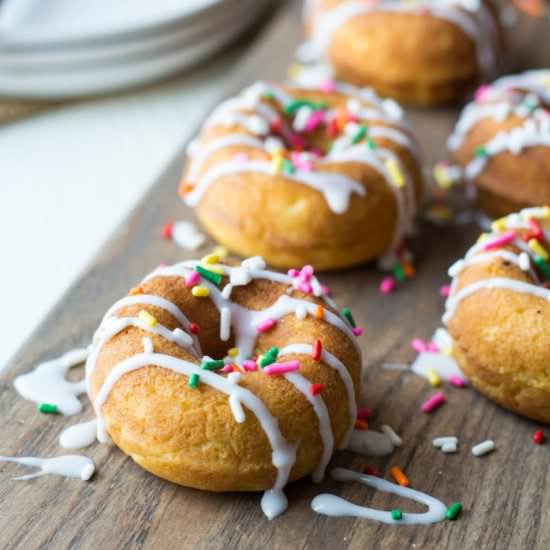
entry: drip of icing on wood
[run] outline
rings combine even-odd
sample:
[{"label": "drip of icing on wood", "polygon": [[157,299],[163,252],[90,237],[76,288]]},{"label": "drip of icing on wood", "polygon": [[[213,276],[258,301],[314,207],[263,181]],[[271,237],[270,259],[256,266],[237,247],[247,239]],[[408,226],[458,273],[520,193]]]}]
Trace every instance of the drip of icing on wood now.
[{"label": "drip of icing on wood", "polygon": [[87,481],[91,478],[95,471],[95,466],[92,460],[87,457],[79,455],[66,455],[53,458],[27,457],[12,457],[0,456],[0,462],[10,462],[41,469],[38,472],[17,477],[13,479],[20,480],[27,480],[47,474],[58,475],[70,478],[75,478]]},{"label": "drip of icing on wood", "polygon": [[14,385],[19,394],[26,399],[39,403],[49,403],[57,405],[59,412],[65,415],[74,415],[82,411],[82,405],[77,396],[86,393],[86,381],[71,382],[66,379],[66,375],[69,369],[84,362],[88,356],[88,349],[81,348],[69,351],[60,357],[40,364],[34,370],[15,378]]},{"label": "drip of icing on wood", "polygon": [[65,429],[61,434],[59,440],[61,447],[68,449],[79,449],[87,447],[91,445],[96,441],[97,427],[97,419],[95,418],[89,421],[72,425]]},{"label": "drip of icing on wood", "polygon": [[392,454],[394,450],[394,444],[387,434],[378,432],[373,430],[362,431],[360,430],[354,430],[351,435],[347,448],[349,450],[365,456],[386,456]]},{"label": "drip of icing on wood", "polygon": [[395,484],[377,477],[363,474],[342,468],[336,468],[331,473],[332,478],[338,481],[357,481],[380,491],[394,494],[421,503],[429,508],[425,513],[403,513],[401,519],[397,520],[393,519],[391,512],[357,505],[333,494],[320,494],[312,500],[311,506],[314,511],[320,514],[335,517],[358,517],[390,524],[402,524],[406,525],[427,524],[443,521],[446,517],[447,507],[439,500],[422,492]]}]

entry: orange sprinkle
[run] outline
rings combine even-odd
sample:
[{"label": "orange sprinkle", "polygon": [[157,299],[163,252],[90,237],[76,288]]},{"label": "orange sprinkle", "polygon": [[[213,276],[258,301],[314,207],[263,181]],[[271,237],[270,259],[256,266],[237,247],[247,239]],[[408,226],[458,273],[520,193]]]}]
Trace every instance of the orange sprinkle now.
[{"label": "orange sprinkle", "polygon": [[315,311],[315,318],[320,320],[323,319],[324,319],[324,310],[323,306],[319,305],[317,305]]},{"label": "orange sprinkle", "polygon": [[367,421],[362,419],[358,419],[355,423],[355,429],[362,431],[367,431],[369,426]]},{"label": "orange sprinkle", "polygon": [[130,296],[144,294],[144,290],[142,286],[139,286],[132,288],[129,293]]},{"label": "orange sprinkle", "polygon": [[409,262],[404,262],[403,265],[403,269],[405,274],[407,278],[411,278],[415,276],[416,272],[414,266]]},{"label": "orange sprinkle", "polygon": [[192,183],[188,181],[184,180],[183,179],[180,183],[179,188],[179,193],[182,197],[183,196],[187,195],[194,187]]},{"label": "orange sprinkle", "polygon": [[348,114],[346,109],[341,107],[337,109],[336,120],[336,125],[340,133],[341,132],[342,132],[348,121]]},{"label": "orange sprinkle", "polygon": [[406,487],[410,485],[410,481],[409,480],[399,467],[395,466],[393,466],[390,470],[391,474],[394,479],[399,485],[404,486]]}]

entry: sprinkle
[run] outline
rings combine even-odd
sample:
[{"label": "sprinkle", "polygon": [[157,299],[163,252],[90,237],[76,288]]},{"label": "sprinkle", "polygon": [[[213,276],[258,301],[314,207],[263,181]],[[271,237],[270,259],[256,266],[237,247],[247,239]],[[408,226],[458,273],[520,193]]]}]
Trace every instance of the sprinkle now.
[{"label": "sprinkle", "polygon": [[544,443],[545,439],[545,435],[543,430],[537,430],[533,435],[533,440],[535,444],[540,445]]},{"label": "sprinkle", "polygon": [[400,485],[406,487],[410,485],[410,481],[409,480],[399,467],[395,466],[393,466],[390,470],[390,472],[395,481]]},{"label": "sprinkle", "polygon": [[514,241],[516,237],[515,231],[508,231],[500,236],[485,243],[482,248],[486,251],[501,247],[506,245]]},{"label": "sprinkle", "polygon": [[457,447],[456,443],[449,442],[441,446],[441,451],[446,454],[452,454],[457,452]]},{"label": "sprinkle", "polygon": [[495,445],[494,441],[490,440],[485,441],[480,443],[472,447],[471,451],[473,455],[479,457],[491,452],[495,449]]},{"label": "sprinkle", "polygon": [[406,279],[406,275],[403,266],[399,263],[392,268],[392,272],[394,276],[397,281],[402,282]]},{"label": "sprinkle", "polygon": [[380,284],[379,289],[382,294],[389,294],[393,292],[394,289],[395,291],[396,286],[396,282],[394,278],[390,276],[385,276],[382,280]]},{"label": "sprinkle", "polygon": [[166,240],[168,240],[172,238],[172,234],[173,224],[170,222],[163,224],[162,231],[162,238]]},{"label": "sprinkle", "polygon": [[369,425],[367,421],[362,419],[359,419],[355,421],[355,425],[354,426],[356,430],[362,431],[366,431],[369,429]]},{"label": "sprinkle", "polygon": [[223,360],[208,360],[210,361],[205,361],[201,363],[201,368],[205,370],[218,370],[224,367],[225,364]]},{"label": "sprinkle", "polygon": [[[144,349],[144,353],[153,353],[154,351],[153,344],[151,339],[147,337],[143,337],[145,338],[142,338],[142,342]],[[184,335],[183,331],[181,331]]]},{"label": "sprinkle", "polygon": [[384,424],[380,427],[381,431],[387,435],[393,444],[393,445],[397,447],[402,445],[402,440],[392,427]]},{"label": "sprinkle", "polygon": [[356,325],[355,321],[353,317],[349,308],[343,308],[341,311],[342,316],[347,320],[352,327],[355,327]]},{"label": "sprinkle", "polygon": [[199,265],[194,268],[200,275],[217,286],[219,286],[222,280],[222,276]]},{"label": "sprinkle", "polygon": [[444,445],[449,443],[458,444],[458,438],[454,436],[443,436],[445,437],[440,437],[432,439],[432,445],[437,448],[442,448]]},{"label": "sprinkle", "polygon": [[278,375],[287,373],[295,371],[299,369],[299,363],[297,360],[294,360],[283,363],[275,363],[266,367],[264,370],[265,373],[269,375]]},{"label": "sprinkle", "polygon": [[393,520],[398,521],[402,519],[403,517],[403,515],[401,509],[397,508],[391,510],[391,516]]},{"label": "sprinkle", "polygon": [[416,275],[416,271],[412,263],[408,262],[403,262],[402,264],[402,268],[407,278],[412,278]]},{"label": "sprinkle", "polygon": [[331,93],[335,91],[336,89],[336,85],[333,80],[328,79],[323,81],[319,84],[319,89],[324,92],[327,93]]},{"label": "sprinkle", "polygon": [[388,171],[393,184],[398,188],[403,188],[406,182],[405,178],[396,161],[391,159],[385,160],[385,165]]},{"label": "sprinkle", "polygon": [[248,372],[258,371],[257,370],[257,365],[256,361],[252,360],[244,360],[242,364],[244,370]]},{"label": "sprinkle", "polygon": [[256,326],[256,332],[258,333],[262,333],[266,332],[272,328],[276,325],[277,321],[271,318],[268,318],[263,321]]},{"label": "sprinkle", "polygon": [[534,262],[535,264],[539,269],[542,273],[545,279],[550,281],[550,267],[546,261],[541,257],[537,255],[534,258]]},{"label": "sprinkle", "polygon": [[209,295],[209,290],[207,287],[201,286],[194,286],[191,291],[193,296],[198,297],[208,297]]},{"label": "sprinkle", "polygon": [[324,319],[324,310],[323,306],[319,305],[317,305],[315,309],[315,311],[314,315],[316,319],[320,320]]},{"label": "sprinkle", "polygon": [[372,139],[368,137],[365,141],[366,144],[368,149],[370,150],[374,150],[377,148],[376,144]]},{"label": "sprinkle", "polygon": [[235,347],[234,348],[230,348],[227,353],[228,356],[234,358],[238,356],[239,352],[239,348]]},{"label": "sprinkle", "polygon": [[281,117],[278,117],[273,120],[272,120],[270,124],[271,128],[271,132],[275,135],[279,135],[281,133],[283,126],[283,121]]},{"label": "sprinkle", "polygon": [[357,419],[367,420],[368,419],[372,416],[372,412],[370,409],[366,408],[360,408],[358,409],[357,410]]},{"label": "sprinkle", "polygon": [[200,327],[197,323],[191,322],[189,325],[189,331],[193,334],[198,335],[200,332]]},{"label": "sprinkle", "polygon": [[313,132],[323,121],[325,117],[325,112],[321,110],[313,112],[307,121],[304,128],[304,132],[307,133]]},{"label": "sprinkle", "polygon": [[138,317],[140,321],[141,321],[145,324],[150,327],[155,327],[158,323],[157,319],[151,314],[145,310],[141,310],[139,313]]},{"label": "sprinkle", "polygon": [[230,373],[234,371],[235,370],[235,366],[233,364],[229,363],[230,364],[226,364],[221,370],[226,373]]},{"label": "sprinkle", "polygon": [[360,142],[366,136],[367,132],[367,127],[363,125],[360,125],[357,130],[351,138],[352,144],[356,144]]},{"label": "sprinkle", "polygon": [[528,242],[529,247],[534,253],[545,261],[548,261],[549,257],[549,254],[545,248],[540,244],[538,240],[534,239],[530,239]]},{"label": "sprinkle", "polygon": [[413,338],[411,342],[411,347],[418,353],[424,352],[427,351],[427,347],[425,342],[422,340],[418,338]]},{"label": "sprinkle", "polygon": [[40,413],[45,414],[57,414],[58,412],[58,408],[56,404],[46,403],[39,403],[37,408]]},{"label": "sprinkle", "polygon": [[324,389],[324,385],[319,383],[312,383],[310,386],[310,394],[313,396],[319,395]]},{"label": "sprinkle", "polygon": [[221,245],[217,245],[219,246],[214,247],[211,254],[214,255],[218,256],[219,259],[226,258],[228,255],[228,249]]},{"label": "sprinkle", "polygon": [[188,382],[188,386],[191,388],[195,389],[198,387],[200,379],[200,376],[197,374],[193,373],[189,378]]},{"label": "sprinkle", "polygon": [[383,476],[382,472],[378,469],[366,464],[361,467],[362,473],[373,476],[378,477],[383,477]]},{"label": "sprinkle", "polygon": [[257,361],[259,365],[263,368],[269,365],[274,363],[276,361],[279,351],[277,347],[272,347]]},{"label": "sprinkle", "polygon": [[436,393],[430,398],[424,402],[421,406],[421,410],[425,413],[429,413],[444,404],[446,400],[444,395],[441,393]]},{"label": "sprinkle", "polygon": [[454,502],[448,509],[446,513],[446,519],[450,520],[451,521],[455,520],[461,512],[462,511],[462,507],[460,502]]},{"label": "sprinkle", "polygon": [[450,294],[451,289],[450,285],[442,285],[439,290],[439,294],[443,297],[448,297]]},{"label": "sprinkle", "polygon": [[185,283],[188,288],[192,288],[194,286],[199,282],[200,278],[200,276],[198,272],[194,271],[191,271],[185,278]]},{"label": "sprinkle", "polygon": [[439,375],[436,370],[432,367],[429,367],[426,372],[427,378],[430,384],[434,387],[439,387],[441,384],[441,379]]},{"label": "sprinkle", "polygon": [[467,384],[466,380],[458,375],[450,375],[448,378],[448,382],[452,385],[456,387],[463,388],[467,386]]},{"label": "sprinkle", "polygon": [[231,310],[227,307],[221,307],[220,312],[220,340],[224,341],[228,341],[230,337],[231,329]]},{"label": "sprinkle", "polygon": [[304,320],[306,318],[307,314],[307,312],[304,306],[300,305],[297,305],[295,311],[296,318],[300,320]]},{"label": "sprinkle", "polygon": [[313,342],[312,349],[312,354],[311,352],[312,357],[315,361],[319,361],[321,359],[322,349],[322,345],[321,340],[317,339]]},{"label": "sprinkle", "polygon": [[278,174],[281,172],[283,165],[283,157],[281,153],[277,151],[278,152],[273,152],[271,168],[272,166],[272,171],[274,174]]},{"label": "sprinkle", "polygon": [[479,146],[474,149],[474,156],[478,158],[486,158],[488,155],[487,149],[483,146]]},{"label": "sprinkle", "polygon": [[287,159],[283,159],[282,164],[282,169],[284,173],[286,173],[293,174],[296,170],[295,166],[293,165],[291,161]]},{"label": "sprinkle", "polygon": [[474,98],[476,102],[480,102],[484,100],[490,92],[490,86],[486,84],[480,85],[474,94]]},{"label": "sprinkle", "polygon": [[361,336],[363,333],[363,329],[360,327],[353,327],[352,329],[352,333],[357,337]]}]

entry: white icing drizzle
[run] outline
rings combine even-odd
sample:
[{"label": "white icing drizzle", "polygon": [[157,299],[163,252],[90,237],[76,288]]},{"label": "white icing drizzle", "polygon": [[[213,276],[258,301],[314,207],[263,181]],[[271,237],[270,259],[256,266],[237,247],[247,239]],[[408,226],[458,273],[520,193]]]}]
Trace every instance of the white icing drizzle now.
[{"label": "white icing drizzle", "polygon": [[0,456],[0,462],[10,462],[32,467],[39,468],[38,472],[13,478],[17,480],[27,480],[47,474],[60,475],[66,477],[80,479],[87,482],[92,476],[95,470],[95,466],[92,460],[87,457],[79,455],[67,455],[53,458],[27,457],[14,457]]},{"label": "white icing drizzle", "polygon": [[394,450],[394,444],[388,435],[370,429],[365,431],[357,430],[353,431],[347,447],[347,449],[365,456],[386,456],[392,454]]},{"label": "white icing drizzle", "polygon": [[57,405],[59,412],[65,415],[74,415],[82,411],[82,405],[77,396],[86,393],[86,385],[85,381],[77,382],[71,382],[66,379],[66,375],[69,369],[84,362],[88,355],[88,349],[81,348],[69,351],[60,357],[40,364],[32,371],[15,378],[14,385],[19,394],[26,399],[39,403],[47,403]]},{"label": "white icing drizzle", "polygon": [[97,427],[97,419],[95,418],[89,421],[72,425],[65,429],[61,434],[59,440],[60,446],[66,449],[79,449],[87,447],[91,445],[96,441]]},{"label": "white icing drizzle", "polygon": [[436,523],[445,519],[447,508],[442,502],[429,495],[416,490],[398,485],[374,476],[363,474],[342,468],[336,468],[330,474],[336,481],[357,481],[380,491],[391,493],[421,503],[429,508],[425,513],[403,513],[401,520],[394,520],[390,512],[357,505],[335,495],[329,494],[320,494],[312,500],[311,506],[314,511],[321,514],[334,517],[358,517],[375,520],[385,523],[407,525]]}]

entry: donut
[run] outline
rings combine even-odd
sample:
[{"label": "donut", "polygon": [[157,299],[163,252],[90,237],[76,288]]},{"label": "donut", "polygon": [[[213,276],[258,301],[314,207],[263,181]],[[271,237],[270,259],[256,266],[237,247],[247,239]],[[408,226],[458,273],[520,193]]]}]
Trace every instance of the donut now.
[{"label": "donut", "polygon": [[98,438],[102,443],[110,439],[146,471],[180,485],[208,491],[265,491],[261,507],[270,519],[287,508],[283,488],[286,483],[311,474],[315,482],[320,480],[335,449],[345,447],[354,427],[362,357],[356,338],[361,332],[348,309],[339,312],[318,281],[310,265],[287,275],[266,270],[262,257],[249,258],[238,265],[228,265],[212,254],[199,261],[188,261],[157,269],[108,310],[94,338],[85,368],[89,395],[97,416]]},{"label": "donut", "polygon": [[379,93],[407,103],[428,105],[452,102],[465,95],[480,81],[493,78],[499,66],[503,47],[501,30],[495,7],[490,1],[480,0],[382,0],[369,2],[357,0],[310,0],[306,3],[304,15],[308,40],[299,50],[303,58],[328,63],[337,78],[356,84],[372,86]]},{"label": "donut", "polygon": [[462,169],[470,197],[475,200],[480,208],[492,217],[500,217],[522,209],[550,203],[550,81],[550,70],[537,70],[500,78],[490,85],[479,88],[474,101],[465,107],[448,142],[448,146],[456,162]]},{"label": "donut", "polygon": [[524,416],[550,424],[550,206],[525,209],[495,221],[491,232],[484,234],[465,256],[450,268],[449,273],[453,280],[443,320],[447,325],[452,341],[452,354],[461,369],[479,391],[506,408]]},{"label": "donut", "polygon": [[206,231],[229,250],[244,257],[260,255],[272,266],[283,268],[308,264],[319,270],[344,268],[377,258],[394,256],[411,229],[423,189],[420,158],[417,144],[402,117],[402,111],[393,100],[381,100],[371,89],[362,89],[329,80],[311,81],[301,86],[259,82],[218,106],[206,120],[198,136],[188,147],[188,159],[180,186],[180,193],[187,205],[193,208]]}]

